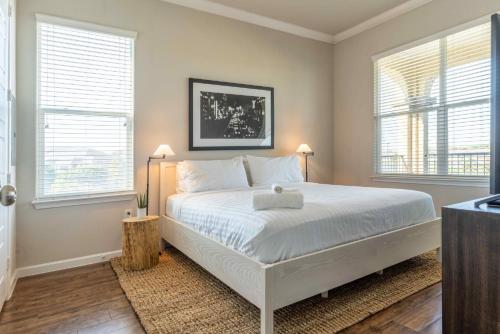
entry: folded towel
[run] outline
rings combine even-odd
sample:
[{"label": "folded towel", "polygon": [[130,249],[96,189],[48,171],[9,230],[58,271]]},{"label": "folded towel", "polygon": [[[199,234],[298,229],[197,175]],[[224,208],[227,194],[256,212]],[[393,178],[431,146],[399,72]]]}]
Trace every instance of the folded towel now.
[{"label": "folded towel", "polygon": [[303,196],[302,192],[298,191],[292,191],[288,190],[281,193],[276,193],[271,190],[260,190],[252,192],[252,205],[254,210],[263,210],[275,208],[286,208],[301,209],[303,206]]},{"label": "folded towel", "polygon": [[281,185],[277,184],[273,184],[271,188],[272,188],[272,190],[276,193],[282,193],[283,191],[283,187]]}]

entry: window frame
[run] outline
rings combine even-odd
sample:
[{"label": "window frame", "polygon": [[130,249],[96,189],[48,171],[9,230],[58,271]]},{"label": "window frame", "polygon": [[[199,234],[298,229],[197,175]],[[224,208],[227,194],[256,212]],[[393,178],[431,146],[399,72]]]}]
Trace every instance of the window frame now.
[{"label": "window frame", "polygon": [[[403,183],[412,184],[440,185],[474,187],[489,187],[490,177],[486,176],[452,175],[437,175],[415,174],[385,173],[380,173],[379,158],[381,150],[380,121],[384,118],[377,114],[378,107],[378,73],[376,64],[379,59],[410,49],[429,42],[442,39],[448,36],[489,22],[490,20],[490,14],[474,20],[439,32],[431,35],[380,53],[376,54],[372,56],[373,75],[372,82],[374,83],[373,90],[373,99],[372,104],[375,112],[372,113],[373,120],[374,152],[373,150],[372,173],[371,180],[375,182]],[[445,104],[447,109],[452,105]]]},{"label": "window frame", "polygon": [[[36,24],[36,123],[35,161],[35,192],[32,204],[37,209],[41,209],[76,205],[87,204],[94,204],[107,202],[128,201],[134,199],[136,195],[135,187],[134,134],[135,94],[135,41],[137,36],[136,32],[79,21],[41,14],[35,14]],[[111,113],[94,111],[61,109],[53,108],[45,109],[41,107],[41,80],[40,76],[41,66],[41,31],[40,24],[52,24],[89,31],[115,35],[132,39],[131,61],[132,89],[132,113],[126,112],[115,112]],[[46,113],[55,112],[59,112],[70,115],[83,115],[108,116],[125,117],[127,120],[127,129],[130,146],[128,150],[132,158],[131,187],[120,191],[103,191],[46,195],[41,193],[40,184],[43,180],[44,170],[42,162],[45,161],[43,148],[45,140],[45,135],[40,126],[43,117]]]}]

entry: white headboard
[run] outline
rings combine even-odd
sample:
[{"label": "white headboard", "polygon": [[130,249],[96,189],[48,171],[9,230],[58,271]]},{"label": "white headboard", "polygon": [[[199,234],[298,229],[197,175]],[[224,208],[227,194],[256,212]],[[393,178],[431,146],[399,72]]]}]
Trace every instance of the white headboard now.
[{"label": "white headboard", "polygon": [[159,209],[160,215],[166,215],[166,203],[168,196],[176,193],[176,170],[177,162],[160,162],[160,175],[159,182],[160,180],[159,189]]}]

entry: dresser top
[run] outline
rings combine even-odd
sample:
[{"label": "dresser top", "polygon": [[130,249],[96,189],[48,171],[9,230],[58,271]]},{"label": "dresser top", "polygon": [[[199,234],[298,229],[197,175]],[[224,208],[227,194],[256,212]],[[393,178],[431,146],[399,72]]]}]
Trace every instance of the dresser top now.
[{"label": "dresser top", "polygon": [[475,200],[469,201],[450,205],[442,207],[444,208],[442,209],[450,209],[468,211],[478,212],[489,213],[493,213],[500,214],[500,208],[496,207],[492,207],[485,204],[480,205],[480,207],[475,207],[475,202],[482,199],[477,199]]}]

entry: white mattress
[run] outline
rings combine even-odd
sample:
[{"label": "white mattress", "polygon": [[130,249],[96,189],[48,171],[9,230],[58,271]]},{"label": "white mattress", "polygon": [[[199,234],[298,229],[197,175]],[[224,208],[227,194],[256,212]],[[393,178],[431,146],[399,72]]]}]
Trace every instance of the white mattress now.
[{"label": "white mattress", "polygon": [[180,222],[188,225],[200,233],[263,263],[272,263],[288,259],[415,224],[435,219],[436,215],[431,196],[425,193],[415,191],[398,189],[341,186],[310,183],[302,183],[289,186],[304,191],[304,209],[276,209],[260,211],[254,211],[251,206],[251,193],[253,189],[237,189],[173,195],[167,199],[167,214]]}]

